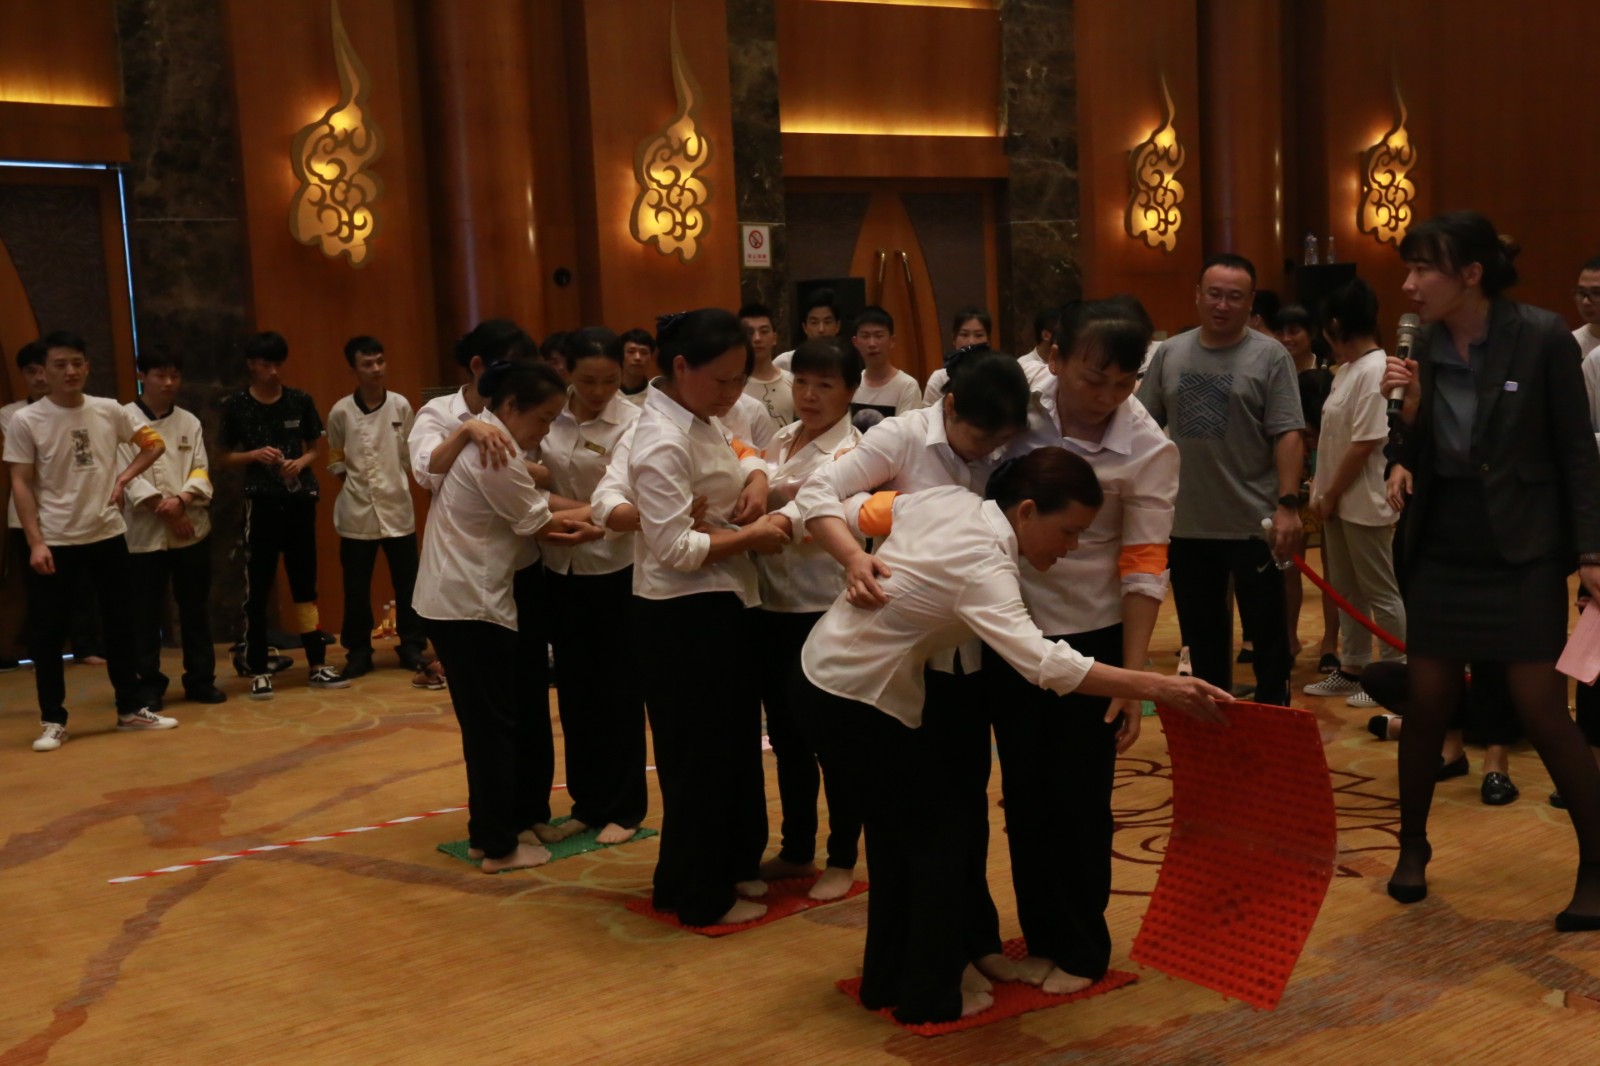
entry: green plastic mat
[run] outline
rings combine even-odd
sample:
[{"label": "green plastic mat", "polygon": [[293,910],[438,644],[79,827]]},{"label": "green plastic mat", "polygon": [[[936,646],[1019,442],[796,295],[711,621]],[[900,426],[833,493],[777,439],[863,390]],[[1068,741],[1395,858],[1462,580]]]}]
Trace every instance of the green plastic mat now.
[{"label": "green plastic mat", "polygon": [[[554,861],[622,845],[602,844],[596,840],[600,828],[592,828],[554,844],[543,844],[551,853]],[[468,857],[469,840],[463,839],[437,845],[436,850],[475,867],[481,867],[481,860]],[[640,827],[633,837],[622,843],[627,844],[658,835],[656,830]],[[568,816],[551,820],[551,826],[558,826],[568,821]]]}]

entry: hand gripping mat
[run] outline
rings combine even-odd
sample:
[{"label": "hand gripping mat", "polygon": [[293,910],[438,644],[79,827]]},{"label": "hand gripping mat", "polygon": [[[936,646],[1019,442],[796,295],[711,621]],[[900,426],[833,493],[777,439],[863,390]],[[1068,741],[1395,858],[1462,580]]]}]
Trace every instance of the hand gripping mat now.
[{"label": "hand gripping mat", "polygon": [[767,913],[761,918],[750,922],[723,925],[693,926],[682,923],[674,913],[655,910],[648,897],[629,900],[625,905],[629,910],[675,928],[709,937],[719,937],[755,928],[809,909],[828,905],[852,898],[866,891],[869,886],[867,882],[856,880],[845,895],[836,900],[819,901],[810,899],[806,893],[821,876],[820,872],[814,876],[768,882],[768,894],[754,901],[767,905]]},{"label": "hand gripping mat", "polygon": [[[620,844],[602,844],[596,839],[600,828],[593,827],[583,832],[555,843],[542,845],[552,854],[551,862],[607,848],[621,846],[657,835],[658,831],[642,827],[638,828],[634,836]],[[460,840],[438,844],[436,850],[481,869],[482,861],[468,856],[469,840]],[[551,826],[558,826],[570,819],[564,816],[551,820]],[[503,873],[516,871],[498,871]]]},{"label": "hand gripping mat", "polygon": [[1130,954],[1135,961],[1265,1009],[1276,1007],[1319,911],[1332,877],[1337,849],[1335,812],[1329,773],[1316,719],[1310,712],[1238,701],[1228,706],[1229,727],[1210,725],[1164,707],[1159,709],[1172,761],[1173,826],[1154,894]]},{"label": "hand gripping mat", "polygon": [[[924,1037],[934,1037],[976,1028],[1025,1013],[1090,998],[1125,986],[1139,980],[1136,974],[1112,969],[1101,980],[1081,991],[1066,995],[1047,994],[1038,988],[1021,982],[996,983],[993,987],[994,1006],[971,1017],[950,1022],[910,1024],[900,1023],[893,1018],[893,1008],[885,1007],[873,1012],[889,1020],[898,1027]],[[862,978],[854,977],[836,982],[836,988],[859,1004]],[[1020,961],[1027,953],[1025,939],[1017,938],[1004,942],[1003,951],[1008,958]]]}]

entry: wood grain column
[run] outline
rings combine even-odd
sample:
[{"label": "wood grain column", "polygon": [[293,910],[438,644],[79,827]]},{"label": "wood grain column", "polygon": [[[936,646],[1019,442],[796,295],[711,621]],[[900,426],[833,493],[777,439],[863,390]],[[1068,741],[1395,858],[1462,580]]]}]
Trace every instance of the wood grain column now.
[{"label": "wood grain column", "polygon": [[[535,164],[532,143],[531,47],[526,5],[502,0],[423,0],[422,11],[423,106],[431,152],[436,287],[440,298],[441,361],[449,363],[448,344],[483,318],[509,317],[540,338],[547,329],[539,242],[535,220]],[[454,380],[447,370],[442,380]]]},{"label": "wood grain column", "polygon": [[1283,290],[1285,247],[1294,245],[1283,232],[1283,121],[1285,96],[1281,0],[1201,0],[1198,6],[1199,51],[1204,236],[1206,255],[1228,250],[1248,257],[1258,268],[1258,287]]}]

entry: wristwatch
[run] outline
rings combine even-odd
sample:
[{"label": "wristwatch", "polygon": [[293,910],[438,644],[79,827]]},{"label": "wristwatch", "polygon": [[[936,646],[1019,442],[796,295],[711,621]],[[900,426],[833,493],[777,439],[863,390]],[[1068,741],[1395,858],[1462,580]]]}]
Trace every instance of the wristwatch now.
[{"label": "wristwatch", "polygon": [[1279,497],[1277,503],[1280,508],[1285,508],[1293,510],[1298,510],[1304,505],[1304,501],[1302,497],[1296,494],[1287,494]]}]

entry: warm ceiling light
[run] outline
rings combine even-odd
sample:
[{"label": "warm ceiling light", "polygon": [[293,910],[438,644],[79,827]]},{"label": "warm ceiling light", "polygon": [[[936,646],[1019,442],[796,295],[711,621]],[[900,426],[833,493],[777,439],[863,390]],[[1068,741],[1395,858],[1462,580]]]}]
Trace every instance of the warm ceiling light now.
[{"label": "warm ceiling light", "polygon": [[1416,195],[1415,185],[1406,177],[1416,163],[1416,147],[1410,142],[1406,124],[1408,114],[1396,76],[1393,86],[1397,117],[1394,127],[1380,140],[1368,148],[1363,156],[1361,171],[1361,200],[1358,207],[1358,231],[1371,235],[1378,242],[1398,246],[1405,236],[1413,217],[1412,203]]},{"label": "warm ceiling light", "polygon": [[384,142],[380,129],[368,116],[365,108],[371,79],[351,45],[340,16],[338,0],[332,0],[332,34],[342,98],[319,119],[299,131],[292,142],[291,159],[299,186],[291,204],[289,223],[291,234],[303,244],[318,244],[326,257],[346,256],[351,266],[358,268],[366,264],[379,218],[371,207],[382,191],[381,181],[369,168],[381,156]]},{"label": "warm ceiling light", "polygon": [[639,188],[630,219],[630,233],[641,245],[654,242],[662,255],[677,254],[684,264],[694,260],[709,219],[704,207],[711,193],[705,181],[696,175],[709,161],[711,145],[694,124],[699,90],[680,48],[674,4],[670,19],[670,48],[672,73],[679,108],[673,120],[661,130],[639,142],[635,157],[635,176]]},{"label": "warm ceiling light", "polygon": [[1173,102],[1163,74],[1161,81],[1164,104],[1163,122],[1148,137],[1130,152],[1130,197],[1123,223],[1129,236],[1141,239],[1151,248],[1161,247],[1167,252],[1174,250],[1182,220],[1178,205],[1183,201],[1184,189],[1175,176],[1184,164],[1185,152],[1178,140],[1173,122],[1175,115]]}]

